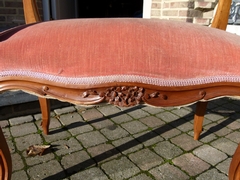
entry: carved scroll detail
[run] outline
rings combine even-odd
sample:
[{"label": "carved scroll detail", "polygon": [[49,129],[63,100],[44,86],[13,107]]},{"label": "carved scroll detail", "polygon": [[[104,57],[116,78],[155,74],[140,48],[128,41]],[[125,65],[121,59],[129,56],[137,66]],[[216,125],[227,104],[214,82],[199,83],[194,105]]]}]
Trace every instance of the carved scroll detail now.
[{"label": "carved scroll detail", "polygon": [[[88,97],[93,95],[97,95],[101,97],[104,97],[105,100],[111,104],[112,104],[123,107],[127,107],[136,105],[140,103],[143,99],[145,93],[145,89],[141,87],[133,86],[135,87],[122,86],[120,87],[112,87],[100,92],[99,92],[95,90],[91,90],[85,91],[82,95],[83,98],[88,98]],[[149,98],[154,98],[158,97],[160,93],[158,92],[154,92],[156,93],[148,94]]]},{"label": "carved scroll detail", "polygon": [[128,87],[124,86],[122,87],[115,87],[108,89],[107,90],[105,96],[107,101],[112,104],[125,107],[126,106],[133,106],[140,103],[144,94],[144,88],[140,88],[136,86],[134,87]]},{"label": "carved scroll detail", "polygon": [[89,97],[91,95],[99,95],[100,97],[104,97],[106,101],[107,101],[111,104],[124,107],[133,106],[139,104],[142,100],[142,98],[144,94],[144,88],[138,87],[137,86],[133,87],[121,86],[123,87],[113,87],[109,88],[104,91],[100,92],[98,92],[94,90],[90,90],[83,93],[82,97],[85,98]]}]

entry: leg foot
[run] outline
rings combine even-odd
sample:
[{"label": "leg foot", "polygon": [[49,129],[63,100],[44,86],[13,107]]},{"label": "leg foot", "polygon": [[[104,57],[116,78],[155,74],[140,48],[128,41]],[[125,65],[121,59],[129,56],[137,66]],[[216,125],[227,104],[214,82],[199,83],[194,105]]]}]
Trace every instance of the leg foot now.
[{"label": "leg foot", "polygon": [[197,103],[196,112],[194,118],[194,140],[198,140],[201,132],[202,132],[202,128],[204,117],[205,112],[207,107],[207,102],[199,102]]},{"label": "leg foot", "polygon": [[39,101],[42,114],[42,125],[41,123],[43,130],[44,134],[46,134],[46,136],[49,132],[50,116],[50,100],[48,99],[39,97]]},{"label": "leg foot", "polygon": [[1,126],[0,129],[0,180],[9,180],[11,179],[12,169],[12,164],[10,152],[7,144],[5,138],[1,129]]},{"label": "leg foot", "polygon": [[240,178],[240,144],[239,144],[233,156],[229,169],[229,180],[239,180]]}]

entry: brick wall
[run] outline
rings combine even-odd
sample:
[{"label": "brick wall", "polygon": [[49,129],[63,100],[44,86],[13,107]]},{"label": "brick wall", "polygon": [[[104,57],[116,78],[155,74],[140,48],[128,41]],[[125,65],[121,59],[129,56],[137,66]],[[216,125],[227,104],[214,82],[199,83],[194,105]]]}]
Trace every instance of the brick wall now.
[{"label": "brick wall", "polygon": [[[0,28],[5,29],[3,28],[8,28],[23,24],[25,23],[24,18],[23,7],[22,0],[0,0]],[[41,0],[37,0],[38,7],[40,11],[40,14],[42,14],[42,7]]]},{"label": "brick wall", "polygon": [[157,18],[162,19],[175,20],[189,22],[195,23],[203,25],[209,25],[212,19],[213,15],[214,8],[219,0],[152,0],[151,14],[151,18]]}]

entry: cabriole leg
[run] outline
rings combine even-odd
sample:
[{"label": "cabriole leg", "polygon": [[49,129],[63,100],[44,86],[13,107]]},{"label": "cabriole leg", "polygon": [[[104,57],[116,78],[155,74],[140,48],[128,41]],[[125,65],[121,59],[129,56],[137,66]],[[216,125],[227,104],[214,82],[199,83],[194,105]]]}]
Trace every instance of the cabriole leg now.
[{"label": "cabriole leg", "polygon": [[229,169],[229,180],[239,180],[240,178],[240,144],[239,144],[233,156]]},{"label": "cabriole leg", "polygon": [[48,135],[47,134],[49,133],[50,117],[50,100],[48,99],[39,97],[39,101],[42,115],[42,123],[41,123],[43,130],[44,134]]},{"label": "cabriole leg", "polygon": [[0,126],[0,180],[10,180],[11,178],[12,168],[12,164],[10,152],[4,136],[2,130]]},{"label": "cabriole leg", "polygon": [[198,140],[201,132],[202,132],[203,123],[204,117],[206,110],[207,106],[207,102],[198,102],[197,105],[195,114],[194,119],[194,140]]}]

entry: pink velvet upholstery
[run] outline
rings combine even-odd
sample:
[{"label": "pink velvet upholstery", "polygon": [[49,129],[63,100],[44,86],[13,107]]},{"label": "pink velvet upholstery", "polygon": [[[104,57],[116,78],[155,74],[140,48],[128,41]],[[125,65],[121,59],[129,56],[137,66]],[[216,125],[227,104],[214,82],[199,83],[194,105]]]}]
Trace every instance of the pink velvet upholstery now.
[{"label": "pink velvet upholstery", "polygon": [[215,82],[240,82],[240,37],[220,30],[186,23],[174,22],[163,20],[123,19],[77,19],[73,20],[61,20],[41,23],[19,27],[0,33],[0,77],[15,76],[31,77],[68,84],[94,84],[112,82],[137,82],[163,86],[183,86]]}]

